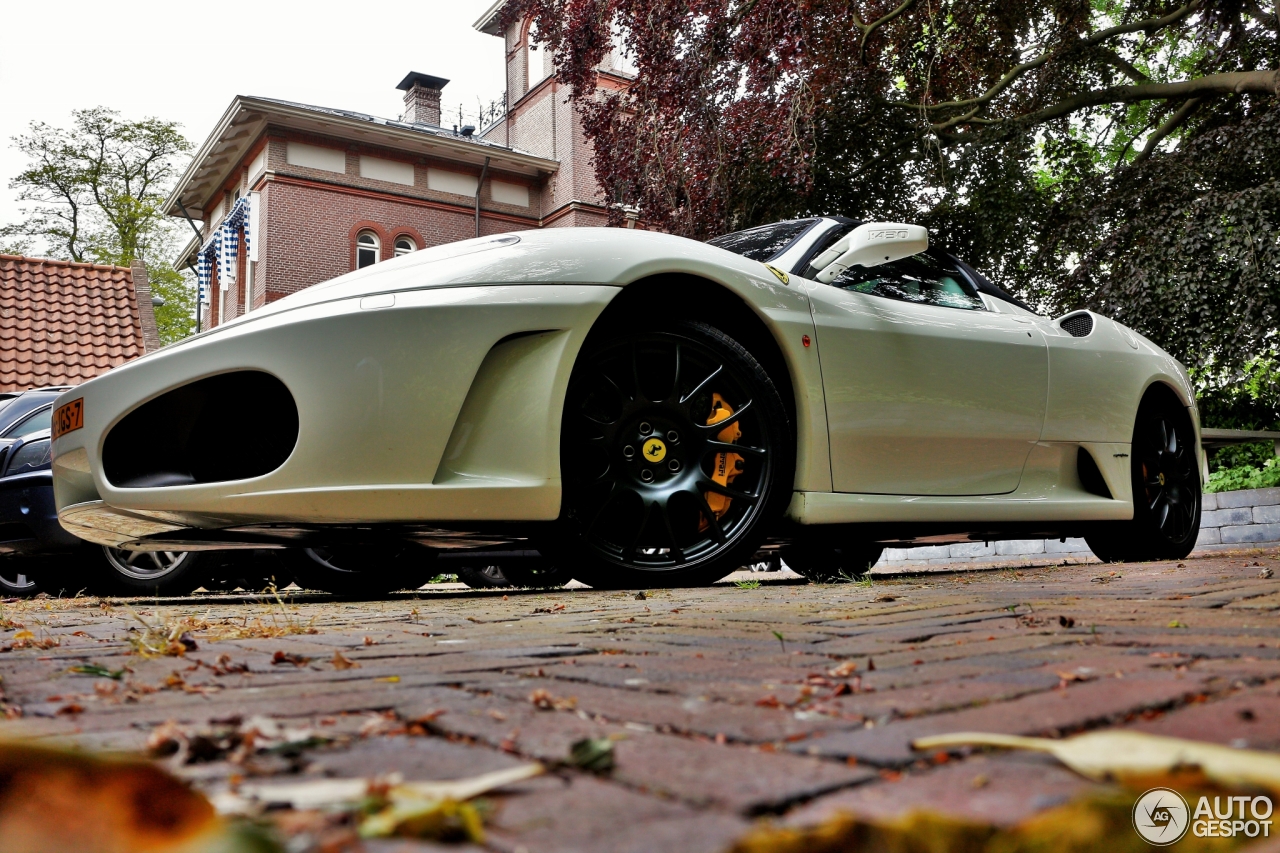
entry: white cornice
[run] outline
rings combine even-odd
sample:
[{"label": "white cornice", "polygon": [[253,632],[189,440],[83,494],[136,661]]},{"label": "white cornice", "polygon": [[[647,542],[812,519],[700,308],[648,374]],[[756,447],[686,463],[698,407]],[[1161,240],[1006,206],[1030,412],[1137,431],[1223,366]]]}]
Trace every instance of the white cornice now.
[{"label": "white cornice", "polygon": [[379,120],[260,98],[237,96],[197,152],[166,200],[164,207],[166,214],[180,217],[179,198],[195,218],[202,218],[203,211],[194,208],[203,204],[207,193],[225,182],[253,145],[270,126],[327,136],[350,143],[362,143],[480,167],[488,157],[493,168],[534,177],[555,172],[559,166],[557,161],[490,143],[426,131]]}]

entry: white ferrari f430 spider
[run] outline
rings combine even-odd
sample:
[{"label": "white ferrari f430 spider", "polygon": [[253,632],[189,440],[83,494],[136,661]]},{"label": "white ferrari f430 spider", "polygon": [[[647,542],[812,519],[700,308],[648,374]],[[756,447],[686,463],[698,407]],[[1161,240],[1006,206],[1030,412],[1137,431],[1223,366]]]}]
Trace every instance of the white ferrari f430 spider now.
[{"label": "white ferrari f430 spider", "polygon": [[783,222],[700,242],[658,233],[619,229],[548,229],[481,238],[428,249],[341,276],[113,370],[62,395],[54,419],[53,467],[59,520],[79,537],[115,547],[161,551],[243,546],[364,547],[370,558],[352,571],[369,584],[402,549],[538,549],[571,576],[601,587],[677,586],[712,582],[773,547],[791,567],[816,580],[864,573],[888,544],[1083,536],[1104,561],[1185,556],[1198,536],[1202,463],[1193,387],[1178,360],[1125,326],[1083,309],[1055,319],[1038,315],[958,259],[933,247],[920,226],[821,217]]}]

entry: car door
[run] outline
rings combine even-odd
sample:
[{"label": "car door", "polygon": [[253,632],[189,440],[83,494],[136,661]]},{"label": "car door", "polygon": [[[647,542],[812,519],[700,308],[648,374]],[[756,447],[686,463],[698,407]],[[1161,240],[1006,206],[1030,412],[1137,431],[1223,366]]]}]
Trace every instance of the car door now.
[{"label": "car door", "polygon": [[829,285],[809,282],[827,409],[834,490],[841,492],[919,495],[987,495],[1014,492],[1031,449],[1040,436],[1046,408],[1048,366],[1046,342],[1032,319],[989,311],[969,281],[942,256],[927,254],[872,268],[852,267]]}]

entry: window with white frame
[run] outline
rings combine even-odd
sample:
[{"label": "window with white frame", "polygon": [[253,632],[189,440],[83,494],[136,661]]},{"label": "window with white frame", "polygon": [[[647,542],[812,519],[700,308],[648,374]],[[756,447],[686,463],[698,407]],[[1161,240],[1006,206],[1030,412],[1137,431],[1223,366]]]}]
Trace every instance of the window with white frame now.
[{"label": "window with white frame", "polygon": [[538,29],[536,23],[531,23],[527,34],[525,49],[527,77],[528,83],[526,91],[532,90],[539,83],[548,76],[545,47],[537,43],[538,35]]},{"label": "window with white frame", "polygon": [[635,77],[637,73],[637,67],[634,55],[626,43],[624,31],[616,22],[613,26],[611,35],[612,49],[610,54],[604,61],[612,67],[606,69],[631,77]]},{"label": "window with white frame", "polygon": [[417,246],[413,240],[405,235],[397,238],[394,244],[394,252],[397,257],[411,253],[417,250]]},{"label": "window with white frame", "polygon": [[380,257],[380,242],[378,237],[374,232],[364,231],[357,236],[356,253],[356,268],[360,269],[377,263]]}]

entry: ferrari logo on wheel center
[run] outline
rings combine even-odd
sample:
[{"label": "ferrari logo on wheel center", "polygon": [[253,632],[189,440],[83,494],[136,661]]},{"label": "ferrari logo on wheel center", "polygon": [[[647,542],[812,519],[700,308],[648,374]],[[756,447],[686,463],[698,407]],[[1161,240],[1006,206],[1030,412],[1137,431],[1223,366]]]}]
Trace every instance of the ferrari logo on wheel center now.
[{"label": "ferrari logo on wheel center", "polygon": [[665,444],[659,439],[655,437],[648,440],[642,445],[642,452],[646,461],[653,463],[661,462],[665,458],[667,451]]}]

